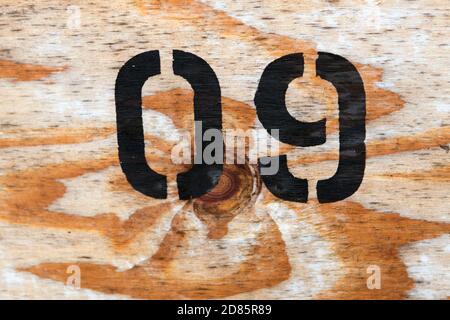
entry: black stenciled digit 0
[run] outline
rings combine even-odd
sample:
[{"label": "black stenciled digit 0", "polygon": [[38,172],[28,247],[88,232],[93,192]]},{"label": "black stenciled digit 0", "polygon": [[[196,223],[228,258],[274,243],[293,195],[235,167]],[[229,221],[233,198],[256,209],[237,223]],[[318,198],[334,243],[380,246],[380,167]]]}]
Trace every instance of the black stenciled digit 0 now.
[{"label": "black stenciled digit 0", "polygon": [[158,51],[148,51],[135,56],[126,62],[119,71],[116,81],[115,88],[116,116],[120,165],[129,183],[138,191],[148,196],[160,199],[167,198],[167,181],[166,177],[153,171],[147,163],[145,156],[145,150],[144,135],[142,115],[142,87],[149,77],[160,74],[160,60]]},{"label": "black stenciled digit 0", "polygon": [[[327,53],[319,52],[319,57],[316,63],[316,74],[334,85],[338,93],[340,141],[339,165],[335,175],[329,179],[319,181],[317,187],[318,200],[322,203],[339,201],[348,197],[356,191],[361,183],[364,174],[365,162],[365,94],[362,79],[354,66],[348,61],[340,56]],[[323,144],[326,140],[326,118],[316,122],[307,123],[299,121],[290,115],[285,104],[285,97],[288,86],[291,81],[303,75],[303,68],[304,62],[302,53],[296,53],[281,57],[268,65],[262,75],[254,101],[257,109],[258,118],[270,134],[272,129],[279,129],[279,141],[289,144],[304,147]],[[279,169],[275,175],[261,175],[267,188],[276,196],[285,200],[299,202],[307,202],[308,196],[308,183],[306,179],[296,178],[288,170],[286,154],[278,157]],[[270,165],[270,157],[259,158],[260,167]]]},{"label": "black stenciled digit 0", "polygon": [[[151,169],[146,160],[142,114],[142,87],[149,77],[160,74],[160,61],[159,52],[155,50],[142,53],[135,56],[125,63],[120,70],[116,81],[115,92],[117,130],[119,150],[119,156],[121,167],[131,185],[138,191],[146,195],[161,199],[167,198],[167,177],[157,173]],[[221,98],[220,87],[215,73],[204,60],[190,53],[173,50],[173,65],[174,73],[183,77],[190,83],[194,91],[194,120],[202,122],[202,140],[204,131],[212,128],[221,130],[222,126],[221,107]],[[201,196],[210,190],[217,184],[222,172],[222,164],[216,164],[207,165],[203,161],[203,150],[209,144],[202,142],[202,148],[195,148],[200,154],[201,163],[195,165],[187,172],[178,174],[177,180],[180,199],[188,199]]]},{"label": "black stenciled digit 0", "polygon": [[[212,141],[208,143],[203,140],[205,131],[211,129],[222,130],[221,92],[218,80],[213,70],[206,61],[193,54],[181,51],[174,50],[173,55],[173,67],[174,73],[186,79],[190,84],[194,91],[194,114],[195,126],[200,120],[202,124],[201,137],[196,136],[199,130],[195,130],[196,134],[195,141],[197,154],[195,159],[200,159],[201,163],[196,164],[188,171],[177,175],[178,190],[180,199],[188,199],[202,196],[216,186],[222,173],[223,167],[222,163],[205,164],[204,160],[203,153],[209,144],[218,141]],[[223,138],[220,140],[223,155],[224,144]],[[197,147],[200,142],[202,142],[202,148]]]}]

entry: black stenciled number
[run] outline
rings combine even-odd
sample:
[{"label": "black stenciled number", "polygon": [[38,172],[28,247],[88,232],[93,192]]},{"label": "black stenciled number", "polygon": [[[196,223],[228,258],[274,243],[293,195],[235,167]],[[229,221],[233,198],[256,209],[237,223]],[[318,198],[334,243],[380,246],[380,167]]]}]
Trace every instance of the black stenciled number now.
[{"label": "black stenciled number", "polygon": [[148,51],[135,56],[126,62],[119,71],[116,81],[115,90],[117,133],[119,149],[119,156],[121,167],[129,183],[138,191],[148,196],[161,199],[167,198],[167,180],[165,176],[157,173],[151,169],[147,163],[145,156],[145,151],[144,136],[142,114],[142,87],[149,77],[160,74],[160,60],[158,51]]},{"label": "black stenciled number", "polygon": [[[160,74],[160,61],[159,52],[155,50],[142,53],[128,60],[120,70],[116,81],[115,92],[118,142],[120,163],[128,181],[138,191],[146,195],[161,199],[167,198],[167,180],[165,176],[159,174],[152,170],[146,161],[142,115],[142,87],[149,77]],[[194,90],[194,115],[196,121],[202,121],[202,140],[204,131],[212,128],[221,130],[222,126],[221,109],[221,98],[220,87],[215,73],[204,60],[190,53],[173,50],[173,65],[174,73],[183,77],[189,82]],[[203,150],[208,144],[202,143],[203,148],[196,148],[197,152],[201,152],[201,163],[195,165],[188,171],[177,175],[177,180],[180,199],[188,199],[201,196],[210,190],[217,184],[222,172],[222,164],[207,165],[203,163]]]},{"label": "black stenciled number", "polygon": [[[196,164],[188,171],[177,175],[178,190],[180,199],[188,199],[198,197],[208,192],[217,184],[222,173],[223,168],[223,164],[204,164],[203,151],[209,144],[202,140],[205,131],[209,129],[215,129],[222,130],[221,94],[219,82],[213,70],[206,61],[193,54],[181,51],[173,50],[173,67],[174,73],[186,79],[190,84],[194,91],[194,120],[202,122],[201,137],[195,136],[196,150],[197,154],[195,159],[200,159],[202,163]],[[202,141],[202,148],[197,147]],[[222,155],[224,146],[222,138]]]},{"label": "black stenciled number", "polygon": [[365,123],[366,107],[364,86],[360,75],[355,67],[347,60],[341,56],[323,52],[319,52],[319,56],[316,62],[316,71],[317,75],[333,84],[336,89],[338,94],[339,116],[339,139],[340,143],[339,154],[339,164],[335,175],[328,179],[318,181],[317,188],[317,195],[319,202],[324,203],[340,201],[352,195],[359,187],[363,179],[365,167],[366,149],[364,140],[366,135]]},{"label": "black stenciled number", "polygon": [[[317,185],[318,200],[322,203],[339,201],[348,197],[354,193],[362,182],[365,166],[365,94],[362,80],[357,70],[349,61],[337,55],[320,52],[315,68],[317,75],[333,84],[338,92],[340,141],[339,165],[336,174],[331,178],[319,181]],[[120,69],[116,83],[116,106],[119,150],[119,156],[122,169],[131,185],[143,194],[157,198],[167,198],[167,178],[151,169],[146,160],[142,116],[142,87],[148,78],[160,73],[160,60],[158,51],[148,51],[132,58]],[[201,135],[196,135],[196,159],[201,159],[189,171],[178,174],[177,179],[180,199],[189,199],[203,195],[217,184],[223,169],[222,164],[205,164],[202,154],[208,145],[203,139],[205,131],[209,129],[222,129],[221,101],[220,86],[213,70],[204,60],[190,53],[173,50],[173,67],[174,73],[186,79],[191,85],[194,91],[194,119],[202,123]],[[279,141],[289,144],[304,147],[323,144],[326,140],[326,119],[309,123],[298,121],[289,114],[285,102],[285,94],[291,81],[303,75],[304,59],[300,52],[279,58],[268,65],[264,71],[255,96],[255,103],[260,121],[267,130],[279,129]],[[308,184],[307,180],[294,177],[288,169],[286,154],[279,157],[279,171],[274,175],[262,175],[263,181],[270,191],[278,197],[289,201],[306,202],[308,198]],[[269,165],[270,157],[259,159],[259,166]],[[223,152],[223,138],[221,144]]]},{"label": "black stenciled number", "polygon": [[[338,93],[340,140],[340,149],[339,164],[336,174],[329,179],[319,181],[317,187],[318,200],[322,203],[339,201],[351,195],[358,189],[363,177],[365,165],[365,94],[362,79],[354,66],[348,61],[340,56],[319,52],[319,57],[316,63],[316,71],[317,75],[330,82],[335,86]],[[279,129],[279,141],[289,144],[304,147],[323,144],[326,140],[326,119],[309,123],[298,121],[289,114],[285,102],[285,94],[291,81],[303,75],[303,68],[304,62],[302,53],[296,53],[281,57],[268,65],[262,75],[254,101],[257,108],[258,118],[270,134],[272,129]],[[294,177],[289,171],[286,155],[280,155],[279,160],[279,171],[274,175],[262,175],[262,179],[269,190],[278,197],[285,200],[299,202],[307,202],[308,196],[308,180]],[[270,157],[258,159],[260,167],[270,165]]]},{"label": "black stenciled number", "polygon": [[[286,107],[285,98],[289,83],[296,78],[301,77],[303,74],[304,61],[302,53],[296,53],[281,57],[270,63],[265,69],[261,77],[255,97],[254,101],[257,109],[257,114],[260,121],[270,135],[272,129],[279,129],[279,135],[278,139],[282,142],[289,144],[303,147],[322,144],[325,142],[325,120],[312,123],[307,123],[299,121],[290,115]],[[307,180],[294,177],[290,172],[288,168],[286,154],[278,157],[279,165],[279,169],[275,175],[263,175],[261,176],[267,188],[276,196],[285,200],[299,202],[306,202],[308,198],[308,185]],[[265,157],[265,159],[259,159],[259,166],[263,167],[271,157]]]}]

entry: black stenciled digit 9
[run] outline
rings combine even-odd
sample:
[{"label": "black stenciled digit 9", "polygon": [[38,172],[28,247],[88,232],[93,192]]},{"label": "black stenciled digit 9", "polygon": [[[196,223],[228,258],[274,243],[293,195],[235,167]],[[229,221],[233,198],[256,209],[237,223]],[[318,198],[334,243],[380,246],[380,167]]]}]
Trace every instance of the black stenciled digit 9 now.
[{"label": "black stenciled digit 9", "polygon": [[[338,169],[334,176],[326,180],[319,180],[317,187],[317,196],[320,203],[340,201],[355,193],[363,179],[365,164],[365,95],[363,82],[356,68],[348,61],[342,57],[328,53],[320,52],[316,64],[316,74],[334,85],[338,94],[339,116],[339,134],[340,148]],[[269,64],[263,72],[254,101],[260,121],[270,134],[272,129],[279,129],[279,141],[289,144],[304,147],[323,144],[326,140],[326,119],[310,123],[305,123],[297,120],[289,114],[285,102],[285,96],[289,83],[296,78],[303,76],[303,67],[304,61],[301,53],[283,56]],[[268,189],[279,198],[290,201],[301,202],[307,202],[308,196],[308,184],[307,180],[294,177],[288,170],[286,154],[279,157],[279,171],[274,175],[262,175],[263,180]],[[259,165],[264,166],[261,160]]]},{"label": "black stenciled digit 9", "polygon": [[[328,179],[317,181],[317,196],[320,203],[334,202],[345,199],[355,193],[362,181],[365,167],[365,93],[362,79],[355,67],[343,57],[320,51],[316,63],[316,74],[334,85],[338,94],[339,116],[339,164],[336,173]],[[142,115],[142,87],[148,78],[160,73],[160,60],[158,51],[148,51],[131,58],[120,70],[117,78],[115,91],[119,156],[121,167],[131,185],[138,191],[146,195],[162,199],[167,198],[167,178],[153,171],[146,161]],[[290,82],[303,75],[304,60],[302,53],[294,53],[275,60],[266,67],[262,75],[254,100],[259,120],[270,134],[272,129],[278,129],[279,134],[278,138],[281,142],[301,147],[307,147],[323,144],[326,140],[326,119],[309,123],[300,121],[290,116],[285,103],[285,96]],[[174,73],[186,79],[191,85],[194,91],[194,119],[202,123],[202,137],[195,137],[196,145],[199,138],[202,143],[202,148],[196,148],[200,160],[203,151],[208,145],[208,141],[203,141],[203,133],[209,129],[222,129],[221,97],[219,82],[213,70],[206,61],[188,52],[173,50],[173,67]],[[195,164],[189,171],[178,174],[177,181],[180,199],[189,199],[199,197],[211,190],[217,184],[222,172],[222,163],[205,164],[202,159],[201,164]],[[287,201],[308,202],[308,180],[294,177],[289,171],[286,155],[278,156],[279,170],[273,175],[262,175],[263,183],[276,196]],[[261,168],[271,162],[261,158],[258,162]]]}]

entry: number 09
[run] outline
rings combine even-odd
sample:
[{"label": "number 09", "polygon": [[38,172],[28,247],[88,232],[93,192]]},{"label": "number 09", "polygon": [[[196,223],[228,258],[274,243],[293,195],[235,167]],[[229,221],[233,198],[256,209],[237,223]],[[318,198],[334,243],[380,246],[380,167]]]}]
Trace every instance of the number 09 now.
[{"label": "number 09", "polygon": [[[340,201],[352,195],[359,187],[363,179],[365,167],[365,117],[366,109],[364,85],[360,75],[355,67],[343,57],[320,51],[316,63],[316,74],[333,85],[338,92],[339,120],[339,163],[336,173],[328,179],[317,181],[317,195],[319,202],[324,203]],[[135,56],[126,62],[119,71],[116,82],[115,91],[119,156],[121,167],[129,183],[138,191],[149,196],[162,199],[167,198],[167,178],[151,169],[145,158],[145,150],[142,114],[142,88],[147,79],[160,73],[160,63],[159,50],[145,52]],[[279,135],[277,139],[284,143],[301,147],[306,147],[324,144],[326,140],[326,119],[314,122],[302,122],[291,116],[286,108],[285,97],[289,83],[303,75],[304,61],[302,53],[293,53],[275,60],[266,67],[261,77],[254,100],[258,118],[270,135],[271,129],[278,129]],[[222,129],[221,95],[219,82],[214,71],[206,61],[191,53],[173,50],[173,68],[175,75],[179,75],[189,82],[194,91],[194,119],[202,123],[202,134],[209,129]],[[198,197],[208,192],[217,184],[222,173],[223,165],[218,163],[208,164],[202,162],[194,165],[190,170],[176,175],[180,199],[189,199]],[[262,175],[263,183],[276,196],[287,201],[308,202],[308,180],[294,177],[289,171],[286,155],[278,155],[279,169],[274,175]],[[258,158],[259,168],[265,167],[271,158]],[[202,148],[196,148],[198,152],[202,152],[210,142],[202,140]]]}]

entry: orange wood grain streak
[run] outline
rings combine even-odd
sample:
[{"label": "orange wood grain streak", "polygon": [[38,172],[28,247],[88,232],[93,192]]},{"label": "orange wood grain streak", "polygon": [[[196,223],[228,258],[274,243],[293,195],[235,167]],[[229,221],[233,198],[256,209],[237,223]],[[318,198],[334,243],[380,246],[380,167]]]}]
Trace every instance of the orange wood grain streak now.
[{"label": "orange wood grain streak", "polygon": [[[450,127],[443,127],[439,128],[434,128],[409,136],[390,137],[382,140],[377,140],[367,142],[366,155],[368,157],[374,157],[421,150],[425,149],[436,148],[450,143]],[[320,162],[339,159],[338,153],[334,152],[325,152],[319,155],[314,155],[306,156],[294,161],[295,162],[304,164]]]},{"label": "orange wood grain streak", "polygon": [[[403,246],[421,240],[434,238],[441,235],[450,233],[450,224],[423,221],[404,218],[396,213],[381,213],[367,209],[360,204],[347,201],[334,204],[317,206],[318,212],[326,219],[326,223],[323,227],[324,236],[330,238],[335,245],[336,251],[345,265],[346,276],[330,291],[322,294],[319,298],[334,299],[405,299],[409,290],[413,288],[414,283],[409,276],[405,266],[399,255],[399,249]],[[382,290],[369,290],[366,283],[368,276],[366,268],[371,265],[377,265],[381,268],[382,283]]]},{"label": "orange wood grain streak", "polygon": [[66,71],[69,68],[66,66],[60,67],[56,67],[24,63],[8,60],[0,60],[0,78],[8,79],[15,82],[24,81],[31,81],[42,80],[47,78],[54,73],[58,73]]},{"label": "orange wood grain streak", "polygon": [[[183,244],[186,232],[182,226],[183,215],[179,215],[173,220],[171,232],[166,236],[157,253],[148,261],[127,271],[117,271],[112,265],[80,264],[81,271],[83,275],[83,287],[106,293],[121,293],[135,298],[156,299],[214,299],[221,298],[244,292],[270,287],[287,279],[291,269],[279,231],[273,222],[269,224],[266,231],[260,237],[258,242],[265,244],[255,246],[246,261],[241,264],[238,271],[228,276],[213,280],[187,280],[188,274],[179,274],[171,268],[171,264],[176,258],[176,252]],[[64,282],[67,277],[66,271],[69,264],[57,264],[43,264],[20,270],[30,272],[41,277]]]},{"label": "orange wood grain streak", "polygon": [[11,135],[15,138],[0,138],[0,148],[19,147],[25,147],[45,145],[73,144],[89,142],[95,140],[101,139],[115,133],[115,129],[112,127],[90,127],[86,128],[49,128],[25,130],[17,130],[3,131],[4,134]]}]

